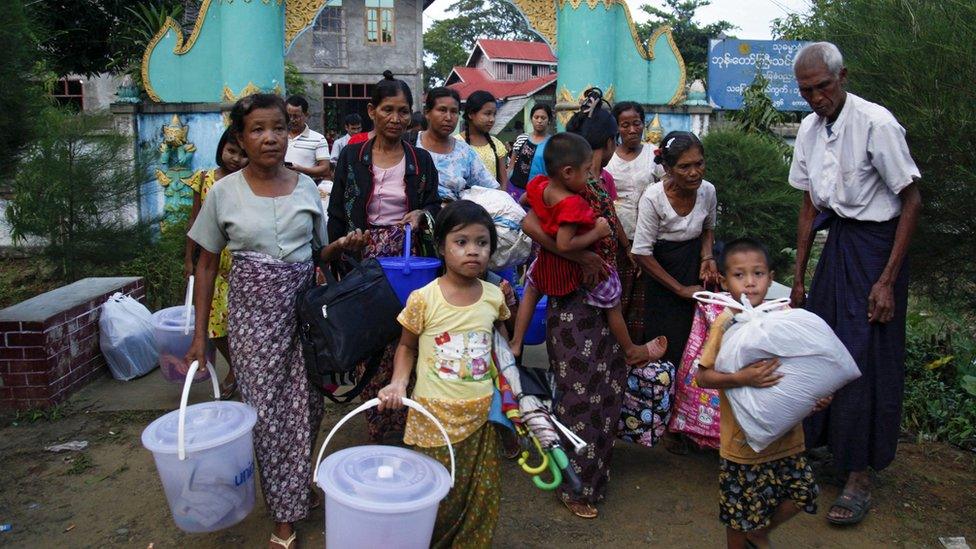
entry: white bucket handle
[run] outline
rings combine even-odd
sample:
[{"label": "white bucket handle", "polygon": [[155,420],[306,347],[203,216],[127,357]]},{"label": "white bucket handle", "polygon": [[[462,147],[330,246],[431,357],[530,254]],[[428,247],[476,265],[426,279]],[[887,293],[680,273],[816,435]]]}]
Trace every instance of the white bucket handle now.
[{"label": "white bucket handle", "polygon": [[[186,410],[190,389],[193,383],[193,379],[199,367],[198,361],[193,361],[187,373],[182,393],[179,411],[178,428],[178,440],[177,444],[178,456],[181,461],[186,459],[185,442],[185,422]],[[219,400],[220,396],[220,390],[216,372],[212,364],[208,361],[206,365],[210,373],[212,383],[214,392],[214,398]]]},{"label": "white bucket handle", "polygon": [[[313,483],[317,483],[318,470],[327,446],[330,441],[339,428],[355,415],[366,410],[378,405],[381,401],[377,398],[373,398],[350,412],[344,417],[330,430],[321,447],[314,464],[313,473]],[[451,487],[453,488],[455,480],[455,457],[452,445],[446,431],[440,422],[420,404],[408,398],[402,398],[404,405],[417,411],[425,416],[432,421],[439,430],[446,441],[449,452],[451,465]]]}]

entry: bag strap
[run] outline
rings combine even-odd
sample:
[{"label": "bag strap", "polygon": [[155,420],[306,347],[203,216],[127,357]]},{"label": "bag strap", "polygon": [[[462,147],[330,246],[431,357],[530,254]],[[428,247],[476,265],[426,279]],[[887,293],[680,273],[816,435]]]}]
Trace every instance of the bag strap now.
[{"label": "bag strap", "polygon": [[353,388],[340,395],[335,395],[316,384],[316,386],[324,396],[334,403],[343,404],[348,403],[361,394],[365,387],[372,379],[378,370],[384,354],[385,350],[381,350],[368,360],[364,371]]}]

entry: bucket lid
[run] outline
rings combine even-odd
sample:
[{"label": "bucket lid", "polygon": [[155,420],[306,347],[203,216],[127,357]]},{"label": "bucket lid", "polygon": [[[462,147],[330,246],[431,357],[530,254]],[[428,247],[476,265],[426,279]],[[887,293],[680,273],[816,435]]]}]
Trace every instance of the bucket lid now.
[{"label": "bucket lid", "polygon": [[[256,422],[257,416],[256,411],[248,405],[239,402],[223,401],[216,401],[191,405],[186,407],[185,432],[185,447],[187,452],[201,451],[216,447],[236,439],[250,431]],[[153,421],[142,433],[142,442],[145,448],[155,453],[177,454],[177,447],[179,410],[174,410]]]},{"label": "bucket lid", "polygon": [[412,269],[430,269],[439,267],[441,263],[440,259],[434,258],[412,256],[406,259],[402,256],[395,256],[391,257],[382,257],[377,259],[384,268],[403,268],[409,260],[409,267]]},{"label": "bucket lid", "polygon": [[332,454],[319,465],[318,484],[328,496],[342,504],[355,509],[383,513],[400,513],[409,512],[437,505],[451,488],[451,478],[449,472],[441,463],[427,456],[405,448],[375,445],[344,449]]},{"label": "bucket lid", "polygon": [[[152,325],[157,328],[167,331],[182,331],[186,322],[186,308],[183,306],[175,306],[162,309],[152,314],[151,319]],[[193,307],[191,305],[190,310],[189,326],[191,330],[193,329],[195,316]]]}]

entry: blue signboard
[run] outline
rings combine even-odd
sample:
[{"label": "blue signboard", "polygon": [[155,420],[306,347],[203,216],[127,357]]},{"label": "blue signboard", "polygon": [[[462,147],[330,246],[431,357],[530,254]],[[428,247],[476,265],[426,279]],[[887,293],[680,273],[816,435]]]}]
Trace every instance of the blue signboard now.
[{"label": "blue signboard", "polygon": [[783,111],[810,111],[810,107],[800,95],[792,67],[794,56],[807,43],[798,41],[767,40],[711,39],[708,62],[708,94],[710,103],[718,109],[737,110],[742,107],[744,91],[754,80],[758,70],[769,80],[767,92],[777,109]]}]

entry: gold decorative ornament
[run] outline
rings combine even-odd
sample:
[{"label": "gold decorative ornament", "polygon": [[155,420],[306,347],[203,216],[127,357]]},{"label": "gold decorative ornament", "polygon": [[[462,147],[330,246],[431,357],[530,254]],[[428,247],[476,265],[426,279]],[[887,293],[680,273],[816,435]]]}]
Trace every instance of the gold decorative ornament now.
[{"label": "gold decorative ornament", "polygon": [[555,2],[552,0],[509,0],[523,15],[531,27],[548,42],[551,47],[555,50],[557,42],[556,21],[557,23]]},{"label": "gold decorative ornament", "polygon": [[651,123],[645,129],[643,142],[649,144],[658,144],[662,139],[664,134],[664,130],[660,122],[659,114],[656,113]]},{"label": "gold decorative ornament", "polygon": [[157,92],[153,89],[149,77],[149,59],[152,52],[163,37],[170,31],[176,32],[176,43],[174,49],[175,54],[182,55],[188,52],[193,46],[199,36],[212,0],[202,0],[198,15],[191,32],[185,43],[182,29],[178,22],[168,16],[163,25],[150,40],[143,55],[141,69],[143,85],[149,98],[157,103],[162,101]]},{"label": "gold decorative ornament", "polygon": [[[298,35],[306,28],[312,24],[328,0],[289,0],[285,6],[285,49],[287,50]],[[278,0],[279,5],[282,0]]]}]

